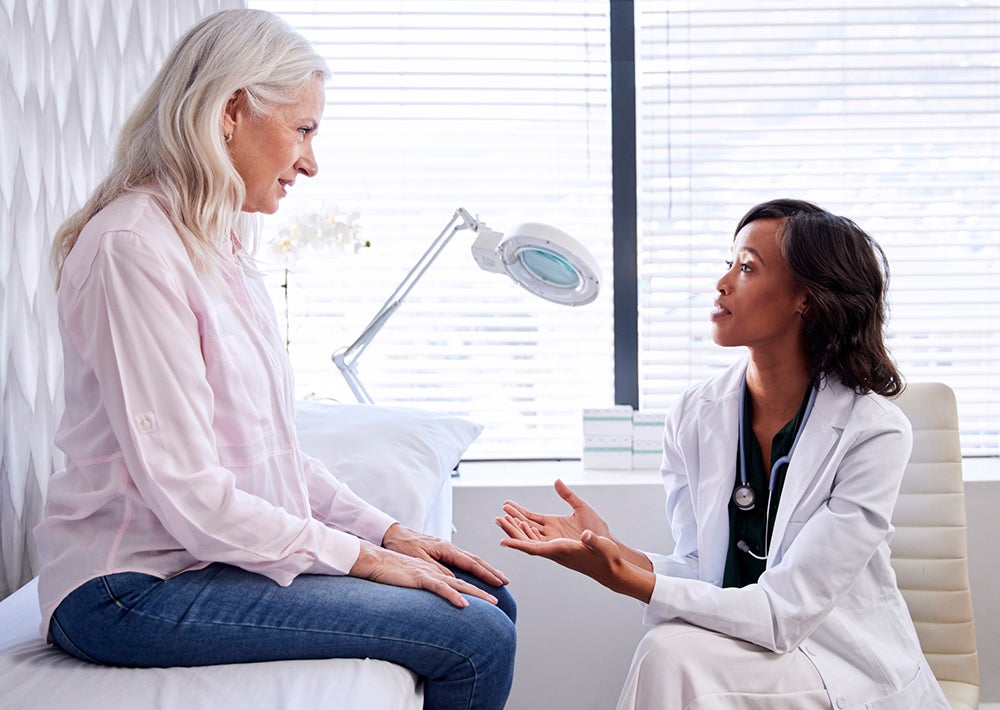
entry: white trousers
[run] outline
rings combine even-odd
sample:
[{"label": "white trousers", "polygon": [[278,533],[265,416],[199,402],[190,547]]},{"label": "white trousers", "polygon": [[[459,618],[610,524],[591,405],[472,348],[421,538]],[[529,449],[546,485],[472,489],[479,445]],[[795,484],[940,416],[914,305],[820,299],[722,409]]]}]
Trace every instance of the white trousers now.
[{"label": "white trousers", "polygon": [[670,622],[653,627],[641,641],[636,651],[617,708],[621,710],[830,710],[831,704],[824,683],[815,668],[802,651],[778,654],[744,641],[680,622]]}]

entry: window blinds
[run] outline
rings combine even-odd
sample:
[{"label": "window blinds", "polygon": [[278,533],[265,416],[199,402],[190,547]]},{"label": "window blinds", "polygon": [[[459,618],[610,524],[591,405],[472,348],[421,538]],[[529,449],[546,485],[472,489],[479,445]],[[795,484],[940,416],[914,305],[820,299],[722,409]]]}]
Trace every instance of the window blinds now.
[{"label": "window blinds", "polygon": [[[334,74],[328,85],[325,117],[315,142],[320,169],[316,179],[299,179],[277,215],[266,219],[259,252],[282,322],[287,302],[289,351],[297,374],[297,394],[354,401],[329,357],[351,343],[460,206],[501,232],[522,221],[547,222],[573,235],[594,253],[605,274],[604,290],[596,303],[572,309],[533,297],[504,276],[481,271],[470,256],[471,234],[460,231],[358,361],[358,374],[378,405],[426,408],[465,416],[487,426],[467,455],[472,458],[579,457],[581,448],[581,408],[612,404],[610,113],[608,6],[604,0],[545,3],[522,1],[488,2],[355,0],[335,2],[252,0],[249,6],[273,11],[301,31],[326,58]],[[327,216],[357,214],[368,249],[302,247],[285,260],[271,244],[292,222],[316,211]],[[282,289],[287,264],[288,286]]]},{"label": "window blinds", "polygon": [[890,348],[907,380],[944,382],[957,391],[965,455],[1000,454],[1000,168],[1000,6],[990,0],[900,2],[734,1],[704,3],[638,0],[636,6],[639,169],[640,400],[644,408],[665,408],[679,391],[717,371],[737,355],[712,344],[707,316],[737,220],[753,204],[776,197],[799,197],[855,220],[884,246],[891,266]]}]

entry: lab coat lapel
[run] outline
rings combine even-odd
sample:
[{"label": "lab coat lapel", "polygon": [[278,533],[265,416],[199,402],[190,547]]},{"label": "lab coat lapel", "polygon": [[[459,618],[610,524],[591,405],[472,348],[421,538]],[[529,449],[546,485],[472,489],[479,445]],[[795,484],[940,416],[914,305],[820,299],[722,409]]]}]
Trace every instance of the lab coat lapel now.
[{"label": "lab coat lapel", "polygon": [[729,535],[728,503],[734,488],[738,442],[739,390],[745,368],[733,368],[715,391],[707,393],[696,415],[699,419],[699,457],[696,508],[699,521],[699,546],[701,579],[721,585],[728,553]]},{"label": "lab coat lapel", "polygon": [[828,382],[819,390],[812,414],[807,422],[798,446],[793,454],[786,473],[778,509],[775,518],[768,564],[774,564],[782,547],[782,541],[792,514],[804,497],[813,493],[821,473],[821,468],[836,444],[844,428],[844,414],[849,404],[844,401],[851,392],[838,383]]}]

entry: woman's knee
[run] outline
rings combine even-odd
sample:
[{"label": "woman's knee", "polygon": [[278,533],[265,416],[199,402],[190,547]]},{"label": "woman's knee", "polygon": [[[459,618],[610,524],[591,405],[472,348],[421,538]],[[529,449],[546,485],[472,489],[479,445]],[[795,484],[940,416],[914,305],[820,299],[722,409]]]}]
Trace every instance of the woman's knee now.
[{"label": "woman's knee", "polygon": [[452,641],[452,660],[462,660],[451,672],[456,672],[460,675],[470,672],[475,676],[485,679],[499,688],[508,687],[512,680],[516,650],[516,629],[513,621],[500,607],[474,597],[468,607],[457,611],[459,626],[454,629],[455,634]]},{"label": "woman's knee", "polygon": [[497,598],[497,607],[508,617],[512,624],[516,622],[517,612],[517,606],[515,600],[508,590],[506,586],[495,588],[491,593]]},{"label": "woman's knee", "polygon": [[474,643],[480,644],[492,654],[513,656],[516,646],[516,627],[513,619],[510,612],[499,605],[495,605],[476,599],[465,611],[473,610],[474,617],[467,626]]},{"label": "woman's knee", "polygon": [[516,631],[513,618],[506,609],[497,606],[489,605],[473,632],[478,639],[478,656],[472,660],[478,672],[484,673],[482,681],[492,688],[491,695],[506,697],[513,682],[516,648]]},{"label": "woman's knee", "polygon": [[[452,566],[452,570],[458,578],[462,579],[494,596],[498,600],[496,605],[512,622],[516,622],[517,610],[516,602],[506,586],[494,586],[487,583],[478,577],[470,573]],[[474,597],[468,596],[470,600]]]}]

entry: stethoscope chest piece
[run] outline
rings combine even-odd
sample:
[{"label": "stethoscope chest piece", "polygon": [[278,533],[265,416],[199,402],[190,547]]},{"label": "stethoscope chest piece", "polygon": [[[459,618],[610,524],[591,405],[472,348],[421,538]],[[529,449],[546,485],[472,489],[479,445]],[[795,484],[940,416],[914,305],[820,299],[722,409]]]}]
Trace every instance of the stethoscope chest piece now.
[{"label": "stethoscope chest piece", "polygon": [[755,503],[755,494],[752,488],[744,482],[740,485],[736,487],[732,495],[732,502],[741,510],[746,511],[753,510]]},{"label": "stethoscope chest piece", "polygon": [[[780,466],[789,464],[814,406],[818,391],[812,387],[798,428],[788,453],[774,462],[770,470],[768,485],[768,493],[765,512],[764,539],[764,555],[760,556],[750,550],[745,541],[740,540],[737,546],[758,560],[767,559],[769,547],[769,530],[772,501],[778,470]],[[739,400],[739,417],[738,440],[740,481],[732,495],[732,501],[741,511],[751,511],[755,505],[755,495],[747,480],[744,428],[745,398],[747,386],[744,377]]]}]

